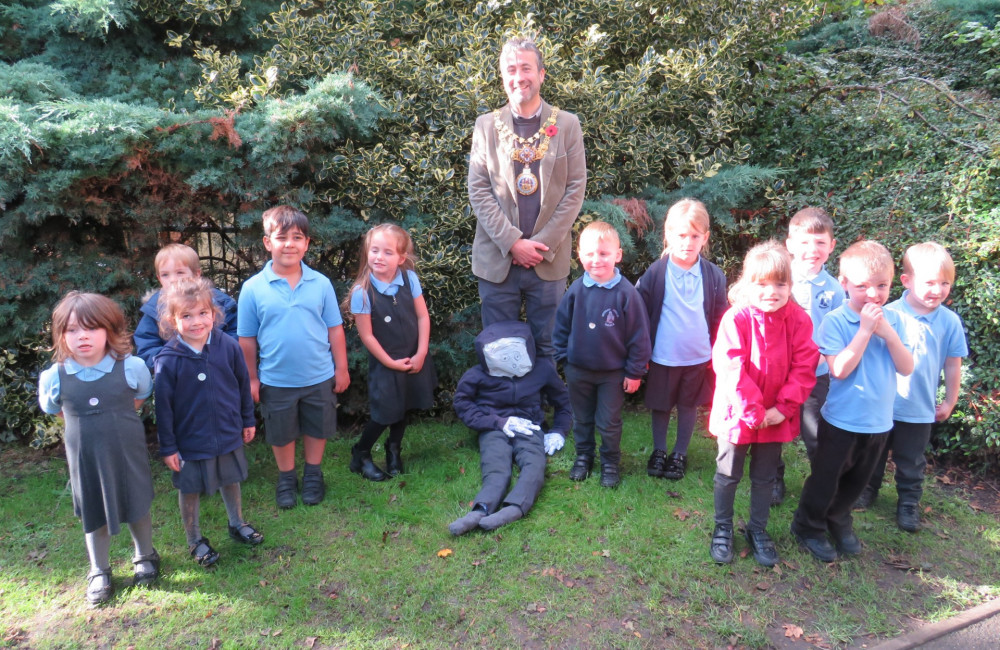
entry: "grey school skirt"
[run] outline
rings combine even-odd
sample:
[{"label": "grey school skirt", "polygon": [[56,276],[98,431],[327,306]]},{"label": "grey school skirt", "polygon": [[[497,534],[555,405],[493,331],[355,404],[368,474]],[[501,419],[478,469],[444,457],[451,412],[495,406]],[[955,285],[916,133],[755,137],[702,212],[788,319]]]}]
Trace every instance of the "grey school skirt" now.
[{"label": "grey school skirt", "polygon": [[231,452],[220,456],[207,459],[184,461],[180,472],[172,472],[172,483],[183,494],[199,494],[212,495],[224,486],[245,481],[248,475],[248,466],[243,447],[242,446]]}]

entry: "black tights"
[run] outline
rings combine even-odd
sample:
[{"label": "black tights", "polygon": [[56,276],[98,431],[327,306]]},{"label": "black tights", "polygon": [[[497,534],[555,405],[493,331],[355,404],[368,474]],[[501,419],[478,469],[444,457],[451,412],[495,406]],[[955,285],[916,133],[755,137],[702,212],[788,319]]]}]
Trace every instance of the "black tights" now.
[{"label": "black tights", "polygon": [[386,427],[389,427],[389,435],[387,440],[387,444],[399,444],[403,437],[406,427],[406,420],[404,419],[388,425],[377,422],[373,420],[369,421],[362,432],[357,448],[364,451],[370,451],[379,438]]}]

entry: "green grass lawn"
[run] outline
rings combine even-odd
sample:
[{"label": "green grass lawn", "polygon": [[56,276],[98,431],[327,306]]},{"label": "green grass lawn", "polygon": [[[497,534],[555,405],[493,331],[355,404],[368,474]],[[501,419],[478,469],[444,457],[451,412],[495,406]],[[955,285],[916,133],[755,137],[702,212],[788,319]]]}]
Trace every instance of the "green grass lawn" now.
[{"label": "green grass lawn", "polygon": [[[10,448],[0,454],[0,610],[3,647],[210,647],[419,648],[460,647],[595,648],[858,645],[900,633],[916,619],[939,619],[1000,594],[1000,527],[995,517],[972,510],[958,491],[928,480],[924,531],[911,536],[894,527],[895,490],[887,485],[871,511],[856,515],[856,530],[867,547],[861,557],[824,566],[797,548],[787,529],[807,466],[801,444],[786,450],[790,498],[773,512],[769,527],[783,561],[770,571],[757,565],[739,539],[735,564],[719,567],[709,560],[715,444],[696,432],[684,480],[676,482],[647,478],[644,465],[652,446],[647,415],[627,415],[623,444],[623,483],[616,491],[599,488],[597,475],[581,485],[566,478],[573,458],[572,443],[550,460],[547,483],[535,508],[523,520],[493,532],[450,537],[446,524],[466,511],[480,484],[476,438],[463,425],[427,422],[411,426],[404,441],[405,476],[375,485],[347,471],[351,440],[331,441],[323,464],[329,492],[322,505],[279,511],[274,504],[275,465],[268,447],[258,442],[248,448],[252,476],[244,485],[245,516],[267,536],[262,546],[247,548],[228,540],[224,507],[218,495],[202,501],[202,530],[222,556],[216,568],[204,570],[189,557],[168,469],[155,462],[154,542],[163,559],[164,575],[153,590],[131,589],[131,542],[125,532],[111,546],[117,593],[108,607],[88,609],[83,597],[87,563],[80,523],[73,517],[64,459]],[[737,519],[747,516],[747,480],[737,498]]]}]

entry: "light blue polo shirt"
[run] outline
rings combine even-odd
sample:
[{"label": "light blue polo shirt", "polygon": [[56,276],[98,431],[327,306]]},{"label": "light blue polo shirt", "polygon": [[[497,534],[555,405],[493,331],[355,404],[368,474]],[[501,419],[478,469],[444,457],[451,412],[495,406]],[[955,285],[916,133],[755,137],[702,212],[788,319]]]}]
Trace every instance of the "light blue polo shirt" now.
[{"label": "light blue polo shirt", "polygon": [[961,318],[946,306],[940,306],[929,313],[923,315],[916,313],[906,300],[910,290],[906,290],[901,298],[887,305],[887,309],[895,310],[903,315],[905,334],[901,337],[914,356],[914,372],[908,376],[897,376],[897,390],[894,405],[894,420],[911,423],[934,423],[937,393],[946,359],[950,357],[965,357],[969,355]]},{"label": "light blue polo shirt", "polygon": [[[144,400],[153,393],[153,382],[148,368],[141,358],[130,355],[123,359],[125,382],[135,391],[134,399]],[[40,373],[38,389],[40,407],[45,413],[56,414],[62,410],[58,365],[54,364]],[[100,379],[113,370],[116,360],[109,354],[93,366],[82,366],[71,358],[65,360],[63,364],[67,374],[76,376],[80,381],[91,382]]]},{"label": "light blue polo shirt", "polygon": [[[388,284],[379,280],[372,274],[368,275],[372,287],[379,293],[387,296],[394,296],[403,284],[402,270],[398,270],[395,276]],[[350,310],[352,314],[371,314],[371,307],[367,298],[366,292],[362,291],[359,285],[355,285],[351,290]],[[413,298],[422,297],[422,289],[416,273],[411,270],[406,270],[407,278]]]},{"label": "light blue polo shirt", "polygon": [[668,258],[665,273],[665,285],[663,305],[651,356],[652,361],[661,365],[674,367],[695,365],[709,361],[711,357],[710,337],[704,309],[704,290],[700,259],[687,270],[681,268]]},{"label": "light blue polo shirt", "polygon": [[343,324],[333,285],[327,277],[302,263],[302,277],[293,290],[286,279],[275,274],[270,260],[261,271],[246,281],[239,295],[237,335],[241,337],[256,337],[259,353],[258,377],[264,385],[284,388],[313,386],[334,376],[335,369],[329,341],[329,329]]},{"label": "light blue polo shirt", "polygon": [[613,277],[606,282],[602,283],[596,282],[588,272],[584,272],[582,280],[583,285],[588,288],[596,286],[602,288],[609,289],[613,288],[621,281],[622,277],[619,269],[615,267]]},{"label": "light blue polo shirt", "polygon": [[[813,322],[813,341],[818,343],[818,334],[820,325],[825,317],[831,312],[842,305],[845,299],[845,291],[838,281],[826,271],[824,266],[817,275],[811,278],[795,279],[792,290],[797,302],[806,310]],[[826,360],[822,356],[816,370],[817,377],[828,374],[829,370]]]},{"label": "light blue polo shirt", "polygon": [[[896,370],[886,343],[881,337],[873,334],[869,340],[861,359],[852,373],[843,379],[836,379],[831,375],[829,392],[821,411],[823,418],[832,425],[853,433],[872,434],[888,432],[892,428],[893,418],[892,404],[896,390]],[[837,355],[846,348],[860,328],[860,316],[845,303],[827,316],[820,325],[818,345],[823,355]],[[904,342],[904,328],[900,314],[895,311],[884,309],[882,314]]]}]

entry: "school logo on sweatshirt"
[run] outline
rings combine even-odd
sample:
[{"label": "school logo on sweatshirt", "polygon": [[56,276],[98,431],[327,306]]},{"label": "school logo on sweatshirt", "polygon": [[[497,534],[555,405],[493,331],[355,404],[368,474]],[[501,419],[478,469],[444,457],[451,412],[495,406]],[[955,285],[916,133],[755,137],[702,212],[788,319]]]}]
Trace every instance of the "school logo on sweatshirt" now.
[{"label": "school logo on sweatshirt", "polygon": [[616,321],[619,317],[619,313],[616,309],[612,308],[607,308],[602,312],[602,316],[604,319],[604,323],[603,323],[605,327],[614,327]]},{"label": "school logo on sweatshirt", "polygon": [[817,295],[817,303],[819,307],[823,309],[827,309],[831,306],[834,293],[834,291],[824,291]]}]

